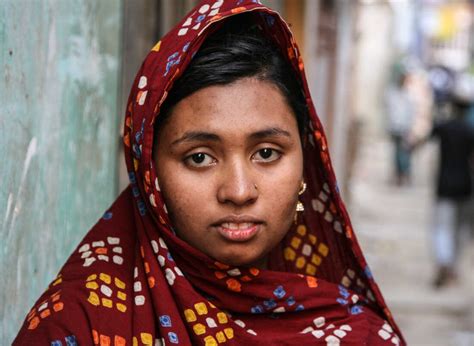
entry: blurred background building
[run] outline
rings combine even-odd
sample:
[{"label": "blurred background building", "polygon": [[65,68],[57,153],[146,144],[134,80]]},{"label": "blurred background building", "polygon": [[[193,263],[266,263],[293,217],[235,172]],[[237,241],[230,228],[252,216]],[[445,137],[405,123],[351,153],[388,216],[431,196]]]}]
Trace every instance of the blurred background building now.
[{"label": "blurred background building", "polygon": [[[193,0],[3,0],[0,5],[1,129],[0,208],[3,212],[0,253],[0,345],[11,342],[28,310],[90,227],[127,184],[121,141],[122,116],[135,73],[151,47],[199,1]],[[432,85],[450,88],[457,75],[474,75],[474,2],[461,0],[268,0],[262,2],[278,11],[290,23],[303,54],[312,96],[326,131],[337,176],[367,258],[410,345],[474,345],[473,253],[465,250],[460,266],[463,276],[458,285],[438,292],[429,284],[434,270],[430,251],[429,230],[433,180],[436,163],[436,146],[431,144],[414,153],[412,181],[409,186],[399,187],[392,184],[391,162],[392,150],[386,122],[385,93],[396,77],[397,65],[411,75],[410,91],[413,95],[418,114],[412,140],[424,139],[429,134],[437,109],[437,98]],[[449,70],[451,80],[438,72],[439,66]]]}]

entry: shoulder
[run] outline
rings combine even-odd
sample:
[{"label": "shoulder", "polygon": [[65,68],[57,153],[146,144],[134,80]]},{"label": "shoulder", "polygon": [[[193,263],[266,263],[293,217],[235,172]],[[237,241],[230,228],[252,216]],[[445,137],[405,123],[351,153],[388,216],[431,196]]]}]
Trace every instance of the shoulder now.
[{"label": "shoulder", "polygon": [[81,295],[83,294],[79,287],[72,287],[72,285],[63,285],[61,276],[58,276],[41,296],[34,306],[29,312],[17,337],[12,345],[63,345],[92,344],[92,339],[90,331],[87,327],[88,325],[88,314],[84,308],[84,303]]},{"label": "shoulder", "polygon": [[133,289],[133,278],[136,237],[133,222],[132,208],[125,208],[126,201],[120,201],[120,197],[88,233],[69,258],[57,276],[30,311],[13,345],[65,345],[69,346],[95,344],[99,337],[123,339],[127,336],[120,334],[130,329],[130,299]]},{"label": "shoulder", "polygon": [[132,269],[124,270],[118,270],[109,263],[98,262],[91,271],[83,271],[76,266],[77,271],[71,271],[74,267],[66,265],[58,276],[29,312],[14,345],[64,345],[71,346],[78,345],[99,344],[95,341],[101,334],[106,338],[115,337],[123,339],[130,337],[122,334],[130,328],[131,323],[130,316],[132,291],[133,287],[128,278],[133,276]]}]

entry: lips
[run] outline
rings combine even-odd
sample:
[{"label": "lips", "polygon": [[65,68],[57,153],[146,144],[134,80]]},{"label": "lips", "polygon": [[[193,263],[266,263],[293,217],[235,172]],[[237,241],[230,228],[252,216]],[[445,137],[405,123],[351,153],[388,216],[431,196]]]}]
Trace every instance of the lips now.
[{"label": "lips", "polygon": [[227,240],[235,242],[245,242],[250,240],[256,236],[261,229],[263,222],[257,219],[252,217],[238,216],[233,216],[231,217],[225,218],[213,224],[213,226],[221,236]]},{"label": "lips", "polygon": [[226,223],[222,223],[221,226],[222,227],[229,230],[245,230],[250,228],[255,224],[250,222],[237,223],[225,222]]}]

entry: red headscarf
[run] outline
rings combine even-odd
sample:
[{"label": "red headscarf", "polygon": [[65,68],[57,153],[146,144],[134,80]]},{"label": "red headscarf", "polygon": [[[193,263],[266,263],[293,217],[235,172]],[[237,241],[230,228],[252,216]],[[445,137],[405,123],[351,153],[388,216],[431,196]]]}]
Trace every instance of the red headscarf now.
[{"label": "red headscarf", "polygon": [[[303,63],[289,28],[279,15],[254,0],[204,0],[150,51],[135,80],[127,107],[124,142],[130,185],[86,236],[55,279],[30,312],[14,344],[19,345],[173,345],[215,345],[220,344],[259,345],[336,345],[340,343],[356,345],[399,345],[405,343],[367,266],[353,232],[349,218],[339,194],[323,130],[312,103],[305,78]],[[244,267],[233,267],[218,262],[181,240],[173,233],[161,195],[152,157],[154,121],[173,83],[182,73],[207,36],[219,28],[225,19],[249,11],[266,34],[281,50],[302,82],[310,116],[310,131],[304,148],[306,192],[302,195],[305,211],[298,225],[291,229],[278,247],[272,253],[268,270]]]}]

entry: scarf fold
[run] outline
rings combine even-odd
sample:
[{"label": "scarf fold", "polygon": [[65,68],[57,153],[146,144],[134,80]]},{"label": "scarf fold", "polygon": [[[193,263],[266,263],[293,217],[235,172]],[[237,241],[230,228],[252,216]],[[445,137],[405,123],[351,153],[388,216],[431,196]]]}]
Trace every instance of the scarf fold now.
[{"label": "scarf fold", "polygon": [[[326,137],[312,102],[305,78],[303,60],[289,28],[279,15],[256,1],[246,0],[204,0],[194,9],[150,51],[135,79],[128,102],[124,128],[124,142],[130,185],[86,236],[54,280],[29,313],[14,345],[219,345],[310,345],[405,345],[403,339],[370,272],[354,234],[349,217],[339,194],[329,155]],[[279,47],[301,81],[310,116],[309,133],[304,140],[304,177],[308,186],[301,199],[305,207],[303,214],[270,256],[268,270],[246,267],[233,267],[216,261],[178,238],[173,232],[161,194],[152,156],[154,122],[168,93],[207,37],[218,29],[227,18],[249,12],[267,36]]]}]

